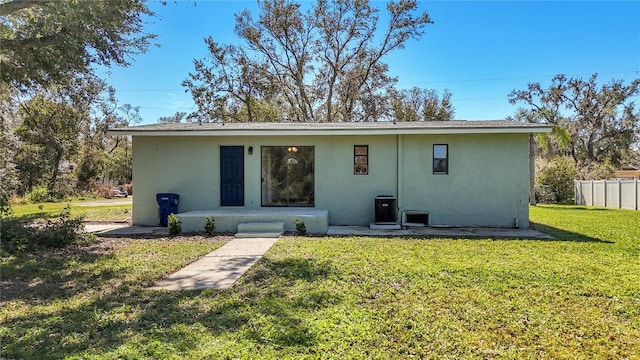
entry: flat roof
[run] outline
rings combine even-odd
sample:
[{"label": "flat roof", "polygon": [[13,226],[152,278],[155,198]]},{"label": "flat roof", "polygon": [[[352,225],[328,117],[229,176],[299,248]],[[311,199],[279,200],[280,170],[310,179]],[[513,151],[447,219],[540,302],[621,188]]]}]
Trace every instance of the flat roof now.
[{"label": "flat roof", "polygon": [[411,134],[485,134],[516,133],[542,133],[551,131],[551,125],[526,123],[507,120],[471,121],[455,120],[453,121],[431,121],[397,122],[386,121],[372,122],[343,122],[321,123],[287,122],[253,122],[171,123],[162,123],[109,129],[109,133],[115,135],[150,136],[254,136],[305,135],[378,135]]}]

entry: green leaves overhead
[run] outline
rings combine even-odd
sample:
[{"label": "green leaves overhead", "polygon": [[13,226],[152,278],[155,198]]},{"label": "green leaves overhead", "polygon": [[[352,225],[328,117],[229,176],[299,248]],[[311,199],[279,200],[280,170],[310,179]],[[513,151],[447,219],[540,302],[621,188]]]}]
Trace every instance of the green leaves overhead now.
[{"label": "green leaves overhead", "polygon": [[22,88],[30,88],[64,82],[67,78],[83,74],[93,74],[92,64],[107,66],[114,65],[127,66],[132,56],[146,51],[155,37],[153,34],[144,34],[143,29],[146,18],[156,16],[142,0],[114,0],[104,1],[82,0],[32,1],[2,0],[0,7],[0,68],[0,81]]}]

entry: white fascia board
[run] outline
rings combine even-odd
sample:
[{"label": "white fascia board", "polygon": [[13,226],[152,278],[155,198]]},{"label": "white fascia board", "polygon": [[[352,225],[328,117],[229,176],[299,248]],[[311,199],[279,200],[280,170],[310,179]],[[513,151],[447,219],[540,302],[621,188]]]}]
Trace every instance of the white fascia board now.
[{"label": "white fascia board", "polygon": [[109,130],[108,133],[112,135],[155,136],[256,136],[319,136],[364,135],[430,135],[463,134],[517,134],[540,133],[547,133],[551,132],[551,127],[515,127],[513,128],[505,127],[503,128],[444,128],[422,129],[347,129],[315,130],[207,130],[184,130],[178,131],[172,130],[168,131],[148,130]]}]

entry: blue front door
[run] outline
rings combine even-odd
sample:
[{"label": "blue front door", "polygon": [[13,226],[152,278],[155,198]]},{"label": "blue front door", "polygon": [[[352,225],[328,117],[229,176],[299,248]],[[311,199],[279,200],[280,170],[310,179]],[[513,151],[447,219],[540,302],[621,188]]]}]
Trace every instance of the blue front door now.
[{"label": "blue front door", "polygon": [[221,206],[244,206],[244,146],[220,146],[220,176]]}]

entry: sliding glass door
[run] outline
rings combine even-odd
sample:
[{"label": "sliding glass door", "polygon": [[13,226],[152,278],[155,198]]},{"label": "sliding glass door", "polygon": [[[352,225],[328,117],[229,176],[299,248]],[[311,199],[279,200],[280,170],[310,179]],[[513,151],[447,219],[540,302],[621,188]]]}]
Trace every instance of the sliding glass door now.
[{"label": "sliding glass door", "polygon": [[262,146],[261,151],[262,185],[262,206],[314,206],[314,147],[310,146]]}]

